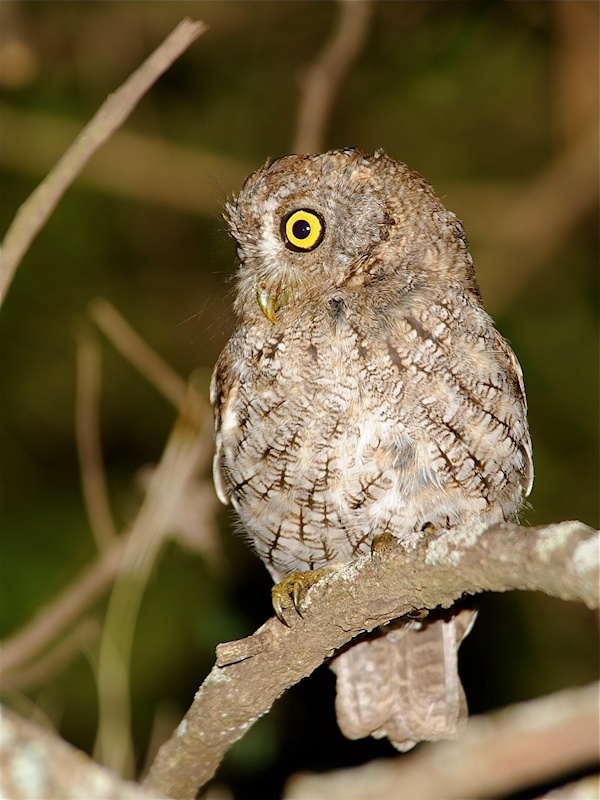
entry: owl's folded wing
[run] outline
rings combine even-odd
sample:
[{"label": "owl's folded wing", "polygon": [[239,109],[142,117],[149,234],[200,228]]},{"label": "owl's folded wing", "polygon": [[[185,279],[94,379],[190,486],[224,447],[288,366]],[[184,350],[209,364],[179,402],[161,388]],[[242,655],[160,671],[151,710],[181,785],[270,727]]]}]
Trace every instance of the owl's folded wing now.
[{"label": "owl's folded wing", "polygon": [[228,484],[225,475],[223,444],[223,430],[233,423],[238,424],[234,418],[234,402],[238,389],[238,380],[234,377],[235,373],[230,367],[230,357],[229,348],[225,347],[218,361],[212,374],[210,389],[210,399],[213,406],[215,417],[215,436],[216,450],[213,462],[213,476],[216,493],[222,503],[226,505],[230,503],[230,496]]}]

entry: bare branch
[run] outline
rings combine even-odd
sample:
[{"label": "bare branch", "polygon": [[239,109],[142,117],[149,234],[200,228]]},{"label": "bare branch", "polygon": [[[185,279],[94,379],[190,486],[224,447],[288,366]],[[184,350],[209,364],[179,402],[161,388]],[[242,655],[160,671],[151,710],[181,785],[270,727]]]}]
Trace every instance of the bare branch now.
[{"label": "bare branch", "polygon": [[116,538],[117,534],[111,511],[102,459],[102,451],[100,438],[99,407],[101,380],[101,353],[97,337],[88,325],[79,325],[77,332],[77,389],[75,410],[76,438],[81,475],[82,486],[88,519],[99,549],[103,550]]},{"label": "bare branch", "polygon": [[24,692],[50,683],[54,677],[64,670],[69,663],[80,653],[94,642],[99,640],[101,631],[99,623],[94,618],[84,618],[72,627],[57,644],[31,664],[2,674],[2,688],[4,693],[14,691]]},{"label": "bare branch", "polygon": [[81,573],[64,591],[61,595],[46,606],[42,607],[31,621],[12,635],[3,640],[0,652],[0,671],[3,681],[8,680],[9,673],[13,671],[17,672],[28,662],[34,658],[55,639],[68,629],[84,613],[105,594],[117,574],[125,545],[125,539],[116,539],[112,546],[98,557],[96,561],[86,567]]},{"label": "bare branch", "polygon": [[543,782],[570,771],[591,765],[597,761],[599,749],[599,685],[595,683],[588,686],[575,688],[514,706],[484,717],[474,717],[468,723],[464,732],[458,739],[425,746],[411,756],[385,761],[375,761],[361,767],[318,776],[296,776],[290,781],[285,796],[290,800],[395,800],[399,798],[415,798],[431,800],[473,797],[503,796],[517,789]]},{"label": "bare branch", "polygon": [[314,63],[307,67],[301,83],[302,94],[300,104],[293,151],[297,153],[313,153],[321,151],[323,147],[327,120],[343,79],[359,54],[365,42],[372,9],[369,0],[339,0],[338,5],[339,17],[337,26],[331,39],[327,41]]},{"label": "bare branch", "polygon": [[[107,550],[99,554],[97,560],[87,567],[60,596],[38,611],[37,615],[24,627],[4,640],[0,652],[0,671],[4,680],[10,683],[10,674],[19,671],[61,635],[104,595],[113,583],[121,566],[125,549],[131,547],[129,541],[135,535],[138,545],[134,545],[134,552],[144,538],[143,527],[148,521],[150,530],[155,532],[158,521],[164,522],[166,532],[173,532],[178,505],[189,490],[190,481],[208,468],[212,452],[212,420],[196,393],[191,390],[188,404],[183,406],[184,417],[176,426],[166,446],[163,460],[159,465],[148,489],[152,497],[146,501],[130,532],[124,536],[116,538]],[[170,476],[169,491],[159,491],[166,470]],[[197,429],[197,438],[186,442],[182,434],[184,430],[189,434],[192,428]],[[181,452],[189,453],[189,457],[177,457],[177,445],[181,445]],[[150,508],[155,517],[151,518]]]},{"label": "bare branch", "polygon": [[161,749],[147,777],[147,785],[180,798],[193,798],[198,788],[213,776],[224,754],[285,690],[305,677],[351,639],[417,609],[448,607],[464,595],[487,591],[532,590],[597,607],[600,534],[579,522],[564,523],[527,529],[514,524],[468,526],[427,536],[414,548],[400,541],[383,553],[362,557],[317,584],[307,595],[302,619],[290,611],[289,628],[272,618],[250,638],[218,647],[217,663],[197,693],[193,703],[174,735]]},{"label": "bare branch", "polygon": [[3,302],[18,266],[34,238],[45,223],[66,190],[73,182],[93,154],[129,116],[139,101],[152,85],[171,65],[206,29],[205,24],[185,19],[175,29],[114,94],[110,95],[46,178],[19,209],[4,239],[2,247],[0,270],[0,304]]}]

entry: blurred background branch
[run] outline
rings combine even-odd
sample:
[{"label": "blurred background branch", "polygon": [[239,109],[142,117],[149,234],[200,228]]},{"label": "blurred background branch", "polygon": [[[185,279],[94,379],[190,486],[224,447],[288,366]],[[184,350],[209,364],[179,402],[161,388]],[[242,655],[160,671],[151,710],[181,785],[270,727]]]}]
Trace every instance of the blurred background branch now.
[{"label": "blurred background branch", "polygon": [[97,337],[89,325],[81,323],[78,327],[76,334],[77,342],[77,391],[75,405],[75,423],[78,454],[81,469],[82,487],[89,523],[99,549],[104,550],[113,542],[117,535],[109,500],[105,474],[102,461],[99,413],[101,382],[101,350]]},{"label": "blurred background branch", "polygon": [[[214,215],[220,206],[210,181],[212,176],[218,176],[224,195],[238,189],[252,169],[251,165],[213,152],[183,146],[129,129],[117,131],[77,178],[78,184],[116,196],[122,196],[146,203],[155,203],[181,212],[202,215]],[[36,178],[46,173],[68,145],[78,134],[82,127],[78,122],[56,115],[12,108],[6,104],[0,104],[0,117],[3,123],[2,144],[0,151],[0,165]],[[198,175],[199,181],[189,181],[190,175]]]},{"label": "blurred background branch", "polygon": [[[178,410],[182,408],[188,397],[188,387],[185,381],[151,348],[114,307],[110,302],[99,298],[91,302],[88,310],[92,319],[113,345],[142,376]],[[198,397],[198,403],[202,402]]]},{"label": "blurred background branch", "polygon": [[95,754],[99,761],[119,773],[131,777],[134,773],[134,758],[130,719],[130,664],[132,644],[141,601],[161,548],[176,527],[178,515],[185,502],[185,494],[192,480],[206,472],[212,460],[212,417],[191,388],[158,466],[151,477],[144,501],[129,534],[103,626],[98,666],[99,728]]},{"label": "blurred background branch", "polygon": [[2,725],[0,731],[0,762],[3,794],[13,800],[31,800],[35,798],[67,798],[84,797],[88,800],[153,800],[153,795],[145,791],[138,785],[121,780],[119,776],[100,766],[52,733],[2,708]]},{"label": "blurred background branch", "polygon": [[366,41],[372,10],[370,0],[337,0],[337,25],[331,37],[324,46],[313,63],[303,68],[299,81],[301,92],[295,136],[291,152],[300,153],[317,153],[325,149],[326,133],[327,124],[332,113],[332,107],[338,95],[342,81],[346,78],[354,62],[359,55]]},{"label": "blurred background branch", "polygon": [[187,19],[182,22],[123,85],[110,96],[64,154],[48,176],[20,208],[5,236],[0,254],[0,304],[4,301],[15,272],[32,241],[46,221],[64,193],[80,173],[87,162],[95,152],[129,116],[141,98],[158,78],[205,30],[204,24]]}]

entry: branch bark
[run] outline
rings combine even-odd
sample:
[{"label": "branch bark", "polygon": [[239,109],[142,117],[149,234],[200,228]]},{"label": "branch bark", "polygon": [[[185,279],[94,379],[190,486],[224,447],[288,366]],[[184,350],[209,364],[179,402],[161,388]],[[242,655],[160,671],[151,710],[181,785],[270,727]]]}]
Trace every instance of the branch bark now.
[{"label": "branch bark", "polygon": [[89,757],[62,740],[55,734],[5,709],[0,709],[1,718],[0,735],[0,768],[2,797],[9,797],[13,800],[30,800],[34,798],[85,798],[89,800],[158,800],[157,796],[146,791],[136,784],[124,781],[116,774],[92,761]]},{"label": "branch bark", "polygon": [[290,610],[287,627],[273,617],[251,637],[217,647],[217,662],[195,696],[193,704],[171,739],[161,748],[144,785],[177,798],[193,798],[199,788],[213,776],[226,752],[285,690],[309,674],[355,636],[417,610],[451,606],[460,597],[487,591],[532,590],[598,607],[600,533],[579,522],[566,522],[529,529],[509,524],[467,526],[426,536],[414,547],[399,541],[385,552],[359,558],[319,583],[307,593],[302,618]]}]

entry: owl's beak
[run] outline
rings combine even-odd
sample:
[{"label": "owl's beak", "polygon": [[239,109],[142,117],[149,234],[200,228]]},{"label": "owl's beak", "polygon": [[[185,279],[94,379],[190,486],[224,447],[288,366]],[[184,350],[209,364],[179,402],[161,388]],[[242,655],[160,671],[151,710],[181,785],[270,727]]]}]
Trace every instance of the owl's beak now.
[{"label": "owl's beak", "polygon": [[266,289],[259,287],[258,286],[256,291],[258,304],[262,312],[271,323],[275,324],[277,320],[276,311],[279,308],[277,295],[269,293]]}]

